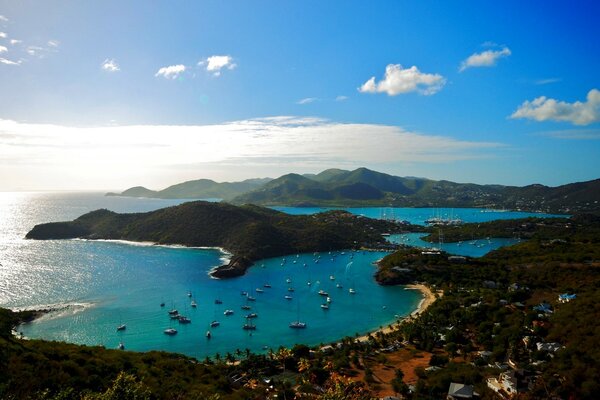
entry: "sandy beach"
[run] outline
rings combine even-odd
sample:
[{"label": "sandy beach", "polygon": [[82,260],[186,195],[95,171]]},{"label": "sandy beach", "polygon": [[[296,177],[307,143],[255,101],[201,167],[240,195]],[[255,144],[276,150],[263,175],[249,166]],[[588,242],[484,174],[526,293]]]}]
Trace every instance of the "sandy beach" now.
[{"label": "sandy beach", "polygon": [[[412,318],[418,316],[427,309],[430,305],[434,303],[436,299],[436,295],[432,292],[430,288],[425,285],[421,284],[410,284],[405,286],[405,290],[419,290],[423,294],[423,298],[420,302],[416,310],[413,311],[408,318]],[[385,334],[389,333],[395,330],[395,322],[391,327],[389,326],[384,327],[371,332],[369,334],[363,335],[357,338],[357,340],[362,341],[368,340],[368,336],[376,333],[381,332]],[[439,291],[437,296],[442,296],[443,292]]]}]

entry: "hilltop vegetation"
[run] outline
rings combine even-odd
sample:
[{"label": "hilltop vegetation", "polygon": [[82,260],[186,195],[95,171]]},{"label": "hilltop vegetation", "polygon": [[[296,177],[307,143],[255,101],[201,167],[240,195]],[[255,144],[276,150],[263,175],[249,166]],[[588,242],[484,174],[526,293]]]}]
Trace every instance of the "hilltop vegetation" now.
[{"label": "hilltop vegetation", "polygon": [[599,211],[600,180],[571,184],[553,188],[541,185],[532,185],[524,187],[516,187],[497,185],[483,185],[458,183],[447,181],[438,181],[422,178],[394,176],[362,168],[351,171],[334,169],[324,171],[316,175],[306,175],[288,174],[273,180],[258,189],[241,195],[232,200],[235,203],[245,203],[277,205],[362,206],[435,207],[483,207],[547,211],[554,212]]},{"label": "hilltop vegetation", "polygon": [[170,198],[222,198],[237,204],[280,205],[297,206],[383,206],[410,207],[485,207],[566,213],[587,212],[600,212],[600,179],[554,187],[536,184],[523,187],[458,183],[443,180],[437,181],[425,178],[399,177],[362,168],[351,171],[330,168],[318,174],[288,174],[275,179],[252,179],[235,183],[218,183],[205,179],[181,183],[157,192],[141,187],[134,187],[122,192],[120,196]]},{"label": "hilltop vegetation", "polygon": [[336,211],[306,216],[294,216],[269,209],[250,205],[239,207],[224,203],[215,203],[196,201],[145,213],[120,214],[105,210],[96,210],[69,222],[60,222],[37,225],[25,236],[30,239],[59,239],[76,238],[99,239],[115,239],[137,241],[148,241],[160,244],[175,244],[198,247],[222,247],[234,255],[228,267],[223,266],[213,273],[218,277],[227,277],[243,274],[253,261],[264,258],[297,253],[352,248],[382,246],[387,245],[380,233],[387,232],[398,232],[411,226],[388,221],[382,221],[356,216],[343,211]]},{"label": "hilltop vegetation", "polygon": [[[569,218],[532,218],[499,220],[480,223],[470,223],[447,226],[441,228],[444,239],[447,242],[469,241],[475,239],[481,239],[489,237],[530,239],[535,238],[548,240],[561,238],[570,240],[582,233],[588,237],[593,230],[597,230],[600,235],[600,228],[596,228],[594,224],[600,222],[600,217],[592,214],[579,214]],[[423,239],[430,241],[437,241],[440,228],[428,228],[432,233]]]},{"label": "hilltop vegetation", "polygon": [[[445,360],[440,371],[420,371],[421,378],[412,399],[440,398],[447,389],[451,379],[474,385],[485,398],[494,398],[486,385],[486,378],[498,376],[503,368],[515,368],[521,399],[565,398],[594,399],[600,389],[596,378],[600,373],[600,307],[600,219],[592,216],[578,216],[568,220],[541,221],[530,229],[530,240],[516,245],[496,250],[479,259],[452,260],[445,254],[424,254],[414,249],[401,249],[381,260],[377,279],[385,283],[426,282],[434,288],[443,290],[444,296],[419,318],[403,325],[394,337],[413,343],[419,349],[429,352],[444,352]],[[558,301],[558,296],[565,293],[576,294],[576,299],[564,304]],[[528,225],[531,221],[513,221],[514,226]],[[452,373],[460,367],[465,373],[461,375]],[[464,364],[472,362],[476,369]]]},{"label": "hilltop vegetation", "polygon": [[149,198],[172,199],[204,199],[215,198],[227,200],[257,188],[270,181],[270,178],[257,179],[250,179],[239,182],[227,182],[219,183],[209,179],[203,179],[188,181],[170,186],[164,189],[157,191],[151,190],[141,186],[132,187],[120,193],[107,193],[108,196],[143,197]]}]

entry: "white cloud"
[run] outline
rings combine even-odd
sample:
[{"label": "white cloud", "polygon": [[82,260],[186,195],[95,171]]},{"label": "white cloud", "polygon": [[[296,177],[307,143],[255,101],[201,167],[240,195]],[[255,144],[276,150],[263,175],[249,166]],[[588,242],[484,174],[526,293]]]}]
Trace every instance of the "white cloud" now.
[{"label": "white cloud", "polygon": [[155,75],[156,77],[161,76],[162,76],[167,79],[175,79],[182,73],[186,70],[186,69],[185,65],[180,64],[178,65],[173,65],[165,67],[160,68]]},{"label": "white cloud", "polygon": [[60,43],[59,41],[55,40],[49,40],[47,43],[48,46],[56,48],[57,47],[59,47]]},{"label": "white cloud", "polygon": [[[487,157],[486,150],[502,146],[496,143],[457,140],[451,137],[423,134],[388,125],[343,123],[312,117],[279,116],[270,118],[252,119],[212,125],[171,126],[165,125],[138,125],[87,127],[82,128],[47,124],[32,124],[0,119],[0,189],[6,188],[10,179],[22,188],[72,189],[76,184],[81,189],[127,187],[161,175],[164,183],[183,180],[182,173],[187,178],[197,178],[198,170],[236,170],[238,176],[268,170],[270,174],[284,173],[292,168],[305,171],[319,169],[325,166],[395,165],[404,162],[429,164]],[[167,172],[173,175],[166,178]]]},{"label": "white cloud", "polygon": [[21,61],[14,61],[4,58],[0,57],[0,64],[10,65],[14,65],[17,66],[21,64]]},{"label": "white cloud", "polygon": [[335,101],[340,102],[348,100],[348,97],[343,95],[340,95],[335,98]]},{"label": "white cloud", "polygon": [[14,45],[22,43],[22,40],[12,39],[10,41],[11,46],[12,45]]},{"label": "white cloud", "polygon": [[102,69],[109,72],[115,72],[120,71],[120,67],[119,66],[114,59],[105,59],[101,66]]},{"label": "white cloud", "polygon": [[[27,53],[31,56],[41,55],[39,54],[47,49],[45,49],[39,46],[28,46],[26,50]],[[42,54],[41,56],[43,56]]]},{"label": "white cloud", "polygon": [[390,96],[412,92],[417,92],[426,95],[431,95],[439,91],[444,85],[446,81],[440,74],[433,74],[423,73],[415,66],[404,70],[400,64],[389,64],[386,68],[384,79],[377,82],[373,76],[361,86],[358,90],[363,93],[386,93]]},{"label": "white cloud", "polygon": [[205,60],[200,61],[198,64],[200,66],[206,66],[206,71],[211,72],[216,76],[220,76],[222,69],[234,70],[237,66],[233,61],[232,57],[228,55],[215,55],[209,57]]},{"label": "white cloud", "polygon": [[545,79],[540,79],[533,82],[537,85],[543,85],[555,83],[559,82],[563,79],[559,78],[549,78]]},{"label": "white cloud", "polygon": [[504,47],[499,50],[487,50],[480,53],[474,53],[461,63],[459,70],[461,72],[469,68],[474,67],[490,67],[496,65],[497,60],[504,57],[508,57],[512,53],[508,47]]},{"label": "white cloud", "polygon": [[537,98],[532,101],[526,101],[509,117],[515,119],[530,119],[538,121],[552,121],[569,122],[576,125],[588,125],[592,123],[600,121],[600,90],[593,89],[588,92],[586,102],[577,101],[573,103],[569,103],[542,96]]},{"label": "white cloud", "polygon": [[2,15],[0,15],[0,21],[4,22],[8,22],[9,20],[8,18]]},{"label": "white cloud", "polygon": [[310,97],[308,98],[304,98],[296,102],[296,104],[303,105],[312,103],[319,100],[317,99],[319,98]]},{"label": "white cloud", "polygon": [[0,38],[7,38],[7,34],[4,32],[0,32]]},{"label": "white cloud", "polygon": [[0,45],[0,53],[6,52],[8,51],[7,47],[3,46]]}]

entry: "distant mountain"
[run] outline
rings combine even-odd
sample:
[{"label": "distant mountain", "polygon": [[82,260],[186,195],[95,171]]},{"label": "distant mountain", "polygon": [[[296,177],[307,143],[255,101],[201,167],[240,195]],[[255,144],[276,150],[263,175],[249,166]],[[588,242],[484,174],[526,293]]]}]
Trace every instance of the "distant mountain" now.
[{"label": "distant mountain", "polygon": [[120,214],[107,210],[98,210],[85,214],[73,221],[48,223],[37,225],[25,236],[29,239],[64,239],[75,238],[98,239],[118,239],[136,241],[147,241],[163,244],[176,244],[190,246],[223,247],[234,255],[229,265],[221,267],[214,275],[220,277],[229,277],[243,274],[253,261],[264,258],[298,253],[353,248],[360,246],[369,247],[387,245],[381,233],[398,232],[410,226],[387,221],[375,220],[354,215],[343,211],[333,211],[312,216],[295,216],[252,205],[238,207],[230,204],[195,201],[146,213]]},{"label": "distant mountain", "polygon": [[219,183],[209,179],[201,179],[189,181],[173,185],[159,191],[155,191],[139,186],[133,187],[120,193],[107,193],[108,196],[145,197],[150,198],[173,199],[195,199],[218,198],[227,200],[260,187],[271,180],[270,178],[263,178],[261,179],[250,179],[239,182],[227,182]]},{"label": "distant mountain", "polygon": [[474,207],[534,210],[569,213],[580,212],[600,212],[600,179],[586,182],[576,183],[555,187],[549,187],[542,185],[531,185],[522,187],[495,185],[483,185],[430,180],[423,178],[393,176],[363,168],[351,171],[330,169],[315,175],[306,175],[288,174],[273,180],[259,188],[236,197],[232,201],[237,204],[243,204],[317,206],[389,206],[412,207]]},{"label": "distant mountain", "polygon": [[220,198],[236,204],[277,205],[298,206],[386,206],[409,207],[476,207],[502,209],[515,209],[563,213],[594,212],[600,213],[600,179],[554,187],[536,184],[523,187],[496,185],[483,185],[468,183],[459,183],[443,180],[437,181],[424,178],[395,176],[363,168],[354,170],[328,169],[316,174],[287,174],[275,179],[251,179],[240,182],[219,183],[206,179],[195,180],[174,185],[160,191],[153,191],[139,186],[128,189],[120,194],[107,194],[135,197],[207,199]]}]

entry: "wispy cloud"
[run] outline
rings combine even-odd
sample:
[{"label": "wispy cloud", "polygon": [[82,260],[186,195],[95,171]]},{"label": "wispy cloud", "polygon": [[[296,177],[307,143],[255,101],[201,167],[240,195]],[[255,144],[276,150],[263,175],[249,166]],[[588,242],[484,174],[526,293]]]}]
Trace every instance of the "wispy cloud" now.
[{"label": "wispy cloud", "polygon": [[28,46],[26,50],[27,54],[28,54],[31,56],[35,56],[39,54],[39,52],[43,51],[44,50],[42,47],[38,46]]},{"label": "wispy cloud", "polygon": [[318,101],[318,98],[312,97],[307,97],[309,98],[304,98],[296,102],[296,104],[303,105],[312,103]]},{"label": "wispy cloud", "polygon": [[[19,170],[19,179],[28,176],[28,186],[39,187],[53,183],[55,189],[65,186],[65,174],[81,180],[84,175],[86,188],[132,184],[155,172],[163,174],[170,169],[196,165],[200,159],[205,166],[218,170],[221,166],[235,163],[249,173],[268,166],[273,171],[284,171],[292,162],[300,169],[314,169],[316,165],[368,164],[391,165],[400,162],[425,163],[442,163],[486,157],[495,149],[503,145],[496,143],[458,140],[454,138],[408,131],[396,126],[371,124],[342,123],[314,117],[279,116],[270,118],[252,119],[212,125],[171,126],[165,125],[137,125],[90,127],[83,128],[46,124],[32,124],[0,119],[0,164],[0,171],[8,174],[17,160],[41,163],[35,169]],[[197,168],[189,167],[190,173],[197,174]],[[111,181],[117,175],[122,182]],[[39,174],[43,167],[44,175]]]},{"label": "wispy cloud", "polygon": [[116,72],[120,71],[120,67],[114,59],[105,59],[101,65],[102,69],[108,72]]},{"label": "wispy cloud", "polygon": [[58,50],[57,46],[48,46],[46,47],[34,45],[30,45],[28,46],[27,46],[25,51],[29,55],[33,57],[41,58],[45,58],[48,54],[58,52]]},{"label": "wispy cloud", "polygon": [[160,68],[155,75],[156,77],[161,76],[162,76],[167,79],[175,79],[182,73],[186,70],[186,66],[181,64],[178,64]]},{"label": "wispy cloud", "polygon": [[495,50],[488,50],[478,53],[474,53],[461,63],[459,70],[461,72],[469,68],[476,67],[491,67],[496,65],[497,61],[501,58],[507,57],[511,55],[511,50],[505,46],[501,49]]},{"label": "wispy cloud", "polygon": [[0,53],[6,52],[8,51],[7,47],[3,46],[0,45]]},{"label": "wispy cloud", "polygon": [[562,130],[541,132],[537,133],[537,135],[550,137],[559,139],[572,140],[600,140],[600,129],[572,129],[568,130]]},{"label": "wispy cloud", "polygon": [[438,74],[423,73],[415,66],[405,69],[399,64],[389,64],[386,68],[384,78],[378,82],[373,76],[358,89],[360,93],[386,93],[390,96],[412,92],[417,92],[424,95],[431,95],[439,91],[444,85],[446,81],[444,77]]},{"label": "wispy cloud", "polygon": [[576,125],[588,125],[592,123],[600,121],[600,90],[593,89],[588,92],[587,97],[585,102],[578,101],[571,103],[560,101],[542,96],[530,101],[526,101],[509,117],[513,119],[530,119],[538,121],[550,121],[569,122]]},{"label": "wispy cloud", "polygon": [[534,84],[539,85],[545,85],[555,83],[562,81],[562,79],[560,78],[549,78],[545,79],[541,79],[534,81]]},{"label": "wispy cloud", "polygon": [[16,45],[22,43],[22,40],[15,39],[11,39],[10,42],[11,45]]},{"label": "wispy cloud", "polygon": [[205,67],[206,71],[213,73],[214,76],[220,76],[223,69],[231,70],[235,69],[237,66],[232,57],[228,55],[214,55],[198,62],[198,65]]},{"label": "wispy cloud", "polygon": [[340,95],[335,98],[335,101],[340,102],[342,102],[348,100],[348,96]]},{"label": "wispy cloud", "polygon": [[0,15],[0,21],[4,22],[8,22],[9,20],[8,18],[2,15]]},{"label": "wispy cloud", "polygon": [[21,64],[21,60],[15,61],[8,59],[0,57],[0,64],[9,65],[18,66]]},{"label": "wispy cloud", "polygon": [[49,40],[47,43],[48,46],[56,48],[59,47],[60,43],[59,41],[55,40]]},{"label": "wispy cloud", "polygon": [[7,33],[3,32],[0,32],[0,38],[6,38],[8,37]]}]

